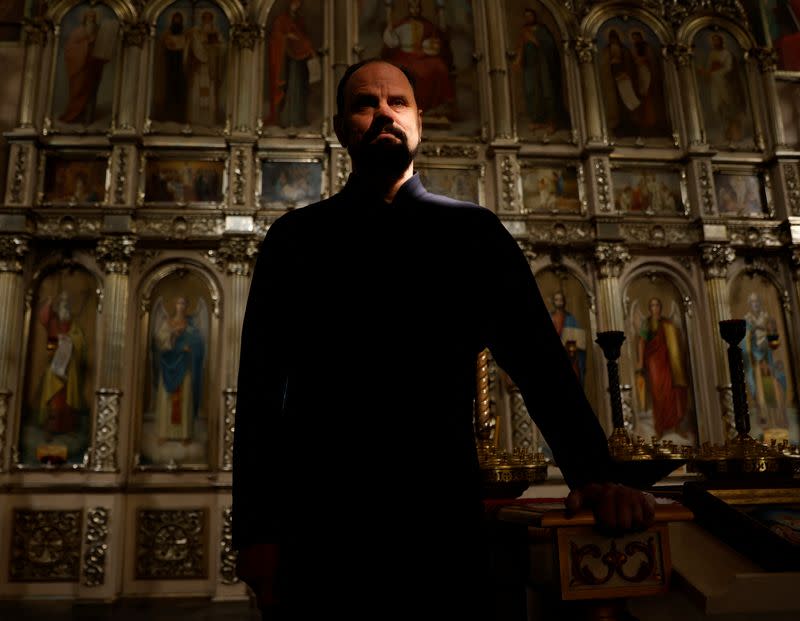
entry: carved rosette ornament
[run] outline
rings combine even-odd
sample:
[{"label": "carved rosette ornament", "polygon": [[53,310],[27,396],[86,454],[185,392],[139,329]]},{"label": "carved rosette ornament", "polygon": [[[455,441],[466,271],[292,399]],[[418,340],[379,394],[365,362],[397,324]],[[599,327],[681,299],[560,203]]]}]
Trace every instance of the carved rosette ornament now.
[{"label": "carved rosette ornament", "polygon": [[243,147],[239,147],[235,150],[233,168],[233,196],[235,205],[245,205],[245,180],[247,165],[245,150]]},{"label": "carved rosette ornament", "polygon": [[236,24],[233,26],[231,38],[234,45],[242,49],[246,49],[253,50],[260,35],[260,29],[257,25],[250,23],[244,23],[240,24]]},{"label": "carved rosette ornament", "polygon": [[701,246],[701,261],[706,280],[717,278],[727,278],[728,267],[735,259],[735,250],[728,245],[718,244],[706,244]]},{"label": "carved rosette ornament", "polygon": [[334,181],[335,192],[339,192],[343,188],[346,183],[351,171],[351,163],[349,155],[346,150],[337,150],[336,155],[336,162],[335,169],[336,173]]},{"label": "carved rosette ornament", "polygon": [[225,271],[228,275],[249,276],[259,249],[259,241],[253,237],[237,236],[223,238],[217,250],[209,250],[208,255],[217,265],[220,269]]},{"label": "carved rosette ornament", "polygon": [[29,249],[28,244],[28,238],[24,236],[0,236],[0,273],[7,272],[18,273],[22,273],[24,258]]},{"label": "carved rosette ornament", "polygon": [[114,274],[127,275],[129,271],[130,263],[135,247],[136,242],[136,238],[132,236],[112,236],[98,239],[95,255],[98,261],[103,267],[104,271],[108,274]]},{"label": "carved rosette ornament", "polygon": [[518,205],[517,188],[517,183],[519,176],[518,163],[510,156],[507,155],[502,158],[500,169],[501,181],[502,203],[505,209],[509,211],[515,211]]},{"label": "carved rosette ornament", "polygon": [[25,41],[26,45],[40,46],[44,47],[47,42],[48,36],[52,28],[52,23],[48,20],[39,18],[33,19],[24,19],[24,25]]},{"label": "carved rosette ornament", "polygon": [[762,73],[771,73],[776,70],[778,57],[776,50],[772,48],[758,47],[754,47],[748,53],[757,61],[759,68]]},{"label": "carved rosette ornament", "polygon": [[117,457],[120,403],[122,391],[118,389],[99,388],[96,393],[96,404],[97,417],[94,446],[92,452],[92,470],[99,472],[118,472]]},{"label": "carved rosette ornament", "polygon": [[171,510],[139,509],[137,513],[137,524],[135,575],[137,579],[205,579],[207,575],[206,509],[175,509]]},{"label": "carved rosette ornament", "polygon": [[128,155],[127,148],[123,146],[118,149],[117,154],[114,197],[114,201],[116,205],[124,204],[125,200],[125,193],[127,177]]},{"label": "carved rosette ornament", "polygon": [[599,243],[595,248],[594,255],[595,263],[598,269],[600,278],[618,278],[626,264],[631,260],[631,256],[626,246],[618,243]]},{"label": "carved rosette ornament", "polygon": [[693,60],[693,51],[691,47],[683,44],[671,44],[667,46],[666,50],[668,57],[672,59],[675,65],[680,68],[690,66]]},{"label": "carved rosette ornament", "polygon": [[233,467],[233,444],[235,425],[237,390],[233,388],[228,388],[224,390],[224,398],[225,404],[224,408],[222,470],[225,471],[231,471]]},{"label": "carved rosette ornament", "polygon": [[704,214],[714,214],[714,199],[713,178],[710,162],[703,161],[698,163],[699,173],[699,182],[700,196],[703,207]]},{"label": "carved rosette ornament", "polygon": [[236,574],[236,568],[237,554],[233,547],[232,538],[232,509],[229,507],[224,507],[222,514],[222,530],[220,550],[220,572],[222,584],[233,585],[239,583],[240,580]]},{"label": "carved rosette ornament", "polygon": [[786,185],[787,195],[787,200],[790,213],[795,216],[800,216],[800,179],[798,179],[798,165],[795,163],[786,163],[782,165]]},{"label": "carved rosette ornament", "polygon": [[579,63],[584,64],[588,64],[593,62],[594,54],[596,47],[594,41],[590,39],[582,37],[577,37],[573,42],[573,48]]},{"label": "carved rosette ornament", "polygon": [[14,162],[10,180],[11,186],[9,192],[10,202],[18,204],[23,202],[23,197],[26,167],[27,165],[27,153],[28,149],[27,145],[17,144],[12,147],[16,152],[13,158]]},{"label": "carved rosette ornament", "polygon": [[147,38],[149,31],[148,23],[143,22],[127,22],[123,24],[123,46],[128,47],[133,47],[142,48]]},{"label": "carved rosette ornament", "polygon": [[457,158],[475,159],[479,156],[477,147],[470,145],[431,144],[423,144],[421,148],[421,155],[428,157]]},{"label": "carved rosette ornament", "polygon": [[16,509],[13,513],[12,522],[12,532],[9,567],[9,579],[13,582],[75,582],[79,581],[81,537],[81,510],[64,511]]},{"label": "carved rosette ornament", "polygon": [[105,581],[105,564],[108,547],[107,541],[109,532],[109,521],[110,509],[103,507],[96,507],[88,511],[87,519],[83,573],[83,584],[88,587],[95,587],[103,585]]},{"label": "carved rosette ornament", "polygon": [[596,158],[594,161],[594,172],[596,192],[597,201],[600,211],[607,212],[611,210],[610,194],[609,187],[609,178],[607,162],[602,158]]}]

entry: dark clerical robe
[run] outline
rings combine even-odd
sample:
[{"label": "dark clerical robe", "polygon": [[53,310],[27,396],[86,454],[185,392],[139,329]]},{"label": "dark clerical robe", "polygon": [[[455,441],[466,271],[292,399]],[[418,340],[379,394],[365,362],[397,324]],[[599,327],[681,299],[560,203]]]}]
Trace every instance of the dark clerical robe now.
[{"label": "dark clerical robe", "polygon": [[570,486],[611,478],[606,438],[582,391],[522,252],[491,210],[426,192],[417,174],[402,186],[391,204],[367,194],[351,179],[339,195],[287,214],[271,225],[258,256],[244,320],[235,433],[233,483],[233,539],[237,548],[260,542],[280,542],[282,591],[298,619],[307,617],[306,606],[348,615],[344,618],[387,618],[377,612],[402,611],[412,618],[479,618],[487,577],[485,537],[473,423],[477,356],[487,346],[519,388]]}]

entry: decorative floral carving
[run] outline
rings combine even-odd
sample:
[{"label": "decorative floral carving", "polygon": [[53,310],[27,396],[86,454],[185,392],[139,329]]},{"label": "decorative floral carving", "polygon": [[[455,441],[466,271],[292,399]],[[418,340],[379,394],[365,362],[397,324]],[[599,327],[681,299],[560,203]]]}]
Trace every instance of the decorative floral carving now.
[{"label": "decorative floral carving", "polygon": [[81,538],[81,510],[64,511],[58,510],[41,511],[37,510],[15,509],[13,512],[9,575],[10,581],[25,582],[75,582],[79,581]]},{"label": "decorative floral carving", "polygon": [[24,23],[25,41],[27,45],[44,47],[47,42],[48,36],[52,28],[52,23],[48,20],[40,18],[25,19]]},{"label": "decorative floral carving", "polygon": [[[610,581],[615,574],[625,582],[640,583],[650,578],[656,577],[660,582],[661,576],[654,576],[659,570],[654,537],[650,536],[646,541],[628,541],[623,548],[624,552],[617,549],[617,539],[612,539],[609,549],[604,553],[596,543],[589,543],[579,546],[574,541],[570,541],[570,586],[586,585],[597,586],[605,584]],[[593,572],[590,566],[581,564],[588,557],[600,560],[605,567],[605,574],[597,575]],[[626,567],[634,571],[630,574],[625,571]],[[640,554],[644,558],[634,559],[632,558]]]},{"label": "decorative floral carving", "polygon": [[698,162],[699,184],[700,196],[703,207],[704,214],[714,214],[714,196],[712,170],[710,162],[704,161]]},{"label": "decorative floral carving", "polygon": [[668,224],[622,223],[620,227],[620,231],[627,241],[640,243],[655,247],[664,247],[674,244],[690,244],[700,241],[699,231],[695,228],[688,224]]},{"label": "decorative floral carving", "polygon": [[245,178],[247,167],[247,159],[244,147],[237,147],[234,154],[233,173],[233,196],[235,205],[245,205]]},{"label": "decorative floral carving", "polygon": [[53,215],[44,215],[41,220],[37,222],[36,229],[38,236],[65,239],[70,239],[78,237],[92,237],[99,233],[102,227],[102,216],[76,216],[51,214]]},{"label": "decorative floral carving", "polygon": [[719,278],[726,278],[728,266],[735,260],[735,250],[728,245],[718,244],[703,244],[701,247],[701,261],[706,279]]},{"label": "decorative floral carving", "polygon": [[776,70],[778,57],[776,50],[772,48],[758,47],[754,47],[748,53],[757,61],[759,68],[762,73],[771,73]]},{"label": "decorative floral carving", "polygon": [[234,45],[242,49],[254,49],[255,44],[260,35],[260,29],[256,24],[248,23],[243,23],[239,24],[235,24],[232,29],[231,39]]},{"label": "decorative floral carving", "polygon": [[427,143],[423,143],[421,147],[421,155],[428,157],[461,158],[476,159],[478,156],[478,148],[472,145],[433,144]]},{"label": "decorative floral carving", "polygon": [[149,28],[147,22],[124,22],[122,30],[123,34],[123,45],[126,47],[135,47],[142,48],[147,38],[149,32]]},{"label": "decorative floral carving", "polygon": [[519,175],[517,161],[512,157],[507,155],[502,158],[500,169],[501,170],[502,202],[503,206],[506,210],[515,211],[518,205],[517,188],[517,183]]},{"label": "decorative floral carving", "polygon": [[122,392],[118,389],[101,388],[96,391],[97,407],[96,405],[97,417],[94,446],[92,452],[92,470],[100,472],[118,472],[117,457],[120,401]]},{"label": "decorative floral carving", "polygon": [[693,51],[691,47],[683,44],[669,44],[666,49],[667,56],[672,59],[676,66],[680,68],[689,66],[692,64],[693,56]]},{"label": "decorative floral carving", "polygon": [[780,262],[777,256],[769,256],[759,255],[745,257],[745,272],[749,274],[754,274],[758,273],[767,274],[771,274],[776,277],[778,277],[780,272]]},{"label": "decorative floral carving", "polygon": [[222,470],[227,471],[232,470],[233,464],[233,444],[235,425],[237,390],[233,388],[226,388],[224,392],[225,407],[224,411],[223,432],[223,445]]},{"label": "decorative floral carving", "polygon": [[596,47],[594,41],[588,38],[578,37],[573,42],[573,49],[574,49],[579,63],[584,64],[593,63],[594,54]]},{"label": "decorative floral carving", "polygon": [[16,151],[11,179],[10,198],[12,203],[22,203],[23,199],[23,188],[25,179],[25,175],[27,163],[27,146],[20,144],[15,145]]},{"label": "decorative floral carving", "polygon": [[208,256],[217,264],[219,268],[224,270],[230,275],[249,276],[253,264],[258,253],[259,241],[251,236],[231,236],[225,238],[221,241],[218,250],[208,250]]},{"label": "decorative floral carving", "polygon": [[786,183],[787,197],[787,201],[790,212],[793,216],[800,216],[800,182],[798,178],[798,167],[796,163],[784,163],[782,166]]},{"label": "decorative floral carving", "polygon": [[230,585],[236,584],[240,581],[236,573],[237,552],[234,550],[232,540],[232,509],[229,507],[225,507],[222,512],[222,532],[220,550],[220,568],[221,580],[223,584]]},{"label": "decorative floral carving", "polygon": [[134,251],[136,242],[136,238],[132,236],[115,236],[113,237],[105,237],[98,240],[96,250],[96,255],[98,262],[102,265],[105,272],[111,274],[116,274],[127,275],[129,270],[130,261]]},{"label": "decorative floral carving", "polygon": [[206,509],[139,509],[137,513],[137,524],[135,574],[137,579],[203,579],[207,577],[206,543],[205,539],[206,523]]},{"label": "decorative floral carving", "polygon": [[728,228],[730,233],[730,243],[734,246],[745,246],[754,248],[775,247],[781,247],[782,245],[778,226],[766,227],[759,227],[743,225],[729,224]]},{"label": "decorative floral carving", "polygon": [[531,240],[540,243],[568,244],[592,241],[593,237],[593,230],[590,224],[580,221],[553,222],[550,220],[536,220],[528,223],[528,235]]},{"label": "decorative floral carving", "polygon": [[114,200],[117,205],[124,204],[125,200],[125,186],[127,179],[127,167],[128,163],[127,156],[127,149],[125,146],[121,146],[117,151],[117,163],[115,181],[115,185]]},{"label": "decorative floral carving", "polygon": [[90,587],[102,586],[105,581],[105,564],[108,547],[107,541],[109,532],[109,521],[110,509],[103,507],[96,507],[88,511],[85,544],[83,576],[83,585]]},{"label": "decorative floral carving", "polygon": [[668,22],[677,30],[687,19],[697,14],[717,14],[727,17],[736,22],[741,23],[747,28],[747,14],[740,0],[661,0],[663,13]]},{"label": "decorative floral carving", "polygon": [[631,261],[631,256],[625,245],[618,243],[599,243],[595,248],[594,255],[595,263],[598,269],[601,278],[618,277],[627,262]]},{"label": "decorative floral carving", "polygon": [[0,238],[0,273],[5,272],[22,273],[23,265],[24,258],[29,249],[28,244],[29,239],[25,236],[18,236],[2,235]]},{"label": "decorative floral carving", "polygon": [[597,201],[600,211],[607,212],[611,210],[611,203],[610,199],[608,166],[605,158],[595,158],[593,167],[594,169],[595,184]]},{"label": "decorative floral carving", "polygon": [[336,169],[335,184],[335,192],[338,192],[345,186],[351,170],[351,164],[349,154],[344,150],[336,150],[336,164],[335,171]]}]

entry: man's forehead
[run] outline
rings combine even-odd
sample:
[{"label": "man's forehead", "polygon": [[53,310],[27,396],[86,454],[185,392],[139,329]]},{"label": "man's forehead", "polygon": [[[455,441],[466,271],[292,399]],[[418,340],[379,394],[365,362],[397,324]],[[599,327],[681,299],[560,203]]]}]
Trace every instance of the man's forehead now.
[{"label": "man's forehead", "polygon": [[388,62],[376,61],[367,64],[358,69],[348,80],[347,89],[348,94],[370,91],[383,88],[388,88],[394,91],[401,91],[413,94],[413,90],[407,76],[397,67]]}]

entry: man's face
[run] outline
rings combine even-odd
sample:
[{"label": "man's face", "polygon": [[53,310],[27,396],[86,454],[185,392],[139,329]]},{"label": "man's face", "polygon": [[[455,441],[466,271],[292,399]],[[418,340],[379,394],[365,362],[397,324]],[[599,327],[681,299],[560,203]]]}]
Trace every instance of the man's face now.
[{"label": "man's face", "polygon": [[418,17],[421,13],[421,4],[419,0],[409,0],[409,14],[414,17]]},{"label": "man's face", "polygon": [[350,154],[356,167],[373,170],[378,174],[392,175],[404,172],[413,161],[421,138],[421,112],[417,106],[412,88],[407,78],[397,67],[384,62],[373,62],[362,67],[351,76],[346,84],[343,111],[334,120],[337,137]]},{"label": "man's face", "polygon": [[649,307],[652,318],[660,318],[662,311],[662,306],[660,300],[655,298],[650,300]]},{"label": "man's face", "polygon": [[564,309],[565,305],[565,300],[563,294],[559,293],[555,293],[553,297],[553,304],[555,308],[560,310]]},{"label": "man's face", "polygon": [[535,13],[531,10],[526,10],[524,14],[524,20],[527,25],[535,25],[536,23],[536,17]]},{"label": "man's face", "polygon": [[718,50],[723,48],[723,41],[721,36],[717,35],[713,35],[712,38],[712,44],[713,48]]}]

